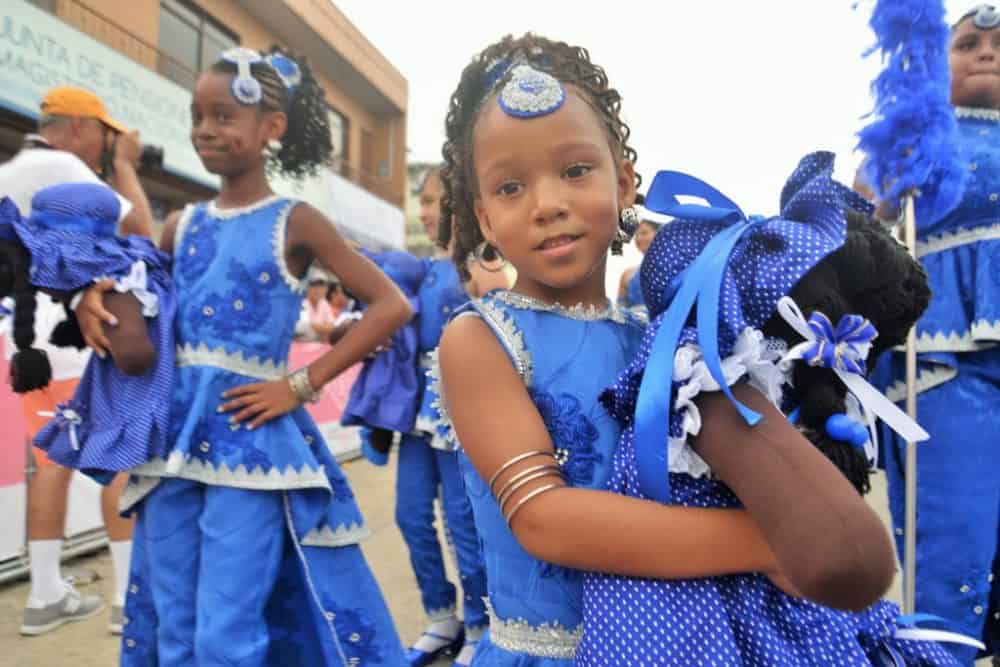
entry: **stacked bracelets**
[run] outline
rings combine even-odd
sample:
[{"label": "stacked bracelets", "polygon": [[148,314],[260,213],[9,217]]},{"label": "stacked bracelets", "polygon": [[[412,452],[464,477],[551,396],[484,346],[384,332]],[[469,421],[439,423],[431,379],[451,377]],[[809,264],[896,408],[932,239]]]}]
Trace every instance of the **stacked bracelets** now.
[{"label": "stacked bracelets", "polygon": [[[490,490],[497,500],[501,511],[509,529],[513,517],[526,503],[545,492],[565,486],[561,469],[556,460],[553,452],[536,450],[523,453],[514,457],[505,463],[494,473],[489,481]],[[516,473],[507,480],[498,491],[494,488],[497,480],[503,473],[518,463],[533,457],[546,457],[552,461],[529,467]],[[562,483],[553,482],[537,487],[522,497],[507,512],[506,505],[518,490],[533,481],[545,477],[558,477]]]},{"label": "stacked bracelets", "polygon": [[289,385],[293,393],[301,403],[315,402],[321,397],[321,392],[314,390],[310,382],[308,374],[308,367],[303,367],[287,376]]}]

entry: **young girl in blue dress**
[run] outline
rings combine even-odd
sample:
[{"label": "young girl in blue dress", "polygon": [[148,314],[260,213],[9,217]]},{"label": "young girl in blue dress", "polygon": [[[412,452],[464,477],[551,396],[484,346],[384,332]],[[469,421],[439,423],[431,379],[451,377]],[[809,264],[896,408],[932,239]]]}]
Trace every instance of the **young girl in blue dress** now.
[{"label": "young girl in blue dress", "polygon": [[[924,273],[889,233],[860,214],[845,222],[849,208],[870,211],[865,202],[832,179],[833,154],[819,153],[805,157],[782,191],[780,216],[746,220],[736,206],[701,182],[670,172],[660,172],[647,195],[648,204],[680,216],[656,237],[642,267],[642,282],[652,318],[641,351],[603,399],[624,427],[608,488],[623,495],[694,507],[746,507],[759,524],[793,581],[799,568],[814,568],[817,560],[858,560],[834,575],[841,592],[826,599],[842,612],[788,595],[756,573],[672,582],[589,573],[584,582],[584,638],[576,663],[591,666],[626,665],[949,665],[958,663],[935,641],[907,641],[922,630],[900,628],[898,607],[885,601],[869,607],[864,590],[879,595],[891,579],[893,564],[886,533],[860,495],[868,490],[869,457],[875,458],[869,416],[874,413],[911,437],[921,437],[920,429],[862,379],[881,352],[901,343],[930,298]],[[707,197],[714,208],[676,205],[677,194]]]},{"label": "young girl in blue dress", "polygon": [[[40,288],[65,297],[103,279],[112,290],[104,296],[105,306],[118,322],[107,330],[110,358],[91,358],[71,400],[59,406],[53,419],[38,434],[33,443],[47,452],[50,459],[65,467],[80,470],[105,485],[117,474],[166,453],[170,390],[174,364],[173,325],[175,298],[169,272],[169,258],[145,238],[134,236],[123,238],[116,235],[121,206],[113,191],[103,184],[67,183],[41,189],[33,198],[31,216],[24,220],[9,199],[0,204],[0,245],[9,281],[0,287],[0,294],[16,293],[15,339],[21,349],[11,361],[14,391],[28,391],[47,385],[52,373],[44,354],[31,349],[34,291]],[[53,343],[60,346],[85,346],[74,317],[70,317],[53,332]]]},{"label": "young girl in blue dress", "polygon": [[[497,251],[518,270],[515,286],[474,300],[444,331],[439,354],[446,410],[461,448],[460,460],[482,545],[487,574],[490,626],[471,664],[572,666],[582,632],[582,569],[657,578],[706,576],[742,572],[768,572],[785,585],[772,554],[755,524],[744,511],[674,507],[604,492],[620,427],[597,399],[639,349],[644,322],[609,302],[604,285],[608,249],[629,239],[638,219],[631,209],[637,184],[628,129],[619,116],[620,97],[584,49],[532,35],[506,38],[482,51],[464,70],[447,118],[444,219],[455,218],[454,262],[461,272],[470,253],[487,261]],[[792,584],[818,596],[833,594],[823,586],[828,569],[819,564]]]},{"label": "young girl in blue dress", "polygon": [[[122,665],[404,665],[402,649],[382,597],[357,544],[368,533],[347,481],[303,406],[322,385],[365,356],[411,317],[408,305],[390,280],[345,243],[325,215],[305,204],[274,195],[266,178],[268,166],[294,178],[316,171],[330,156],[330,135],[322,90],[305,65],[283,54],[233,49],[198,77],[192,98],[192,141],[206,169],[221,176],[221,192],[214,201],[189,207],[167,226],[160,244],[171,255],[178,302],[176,325],[177,352],[168,454],[136,468],[122,504],[138,513],[122,653]],[[289,374],[287,355],[305,287],[303,278],[313,260],[335,272],[350,291],[369,304],[363,320],[319,360]]]}]

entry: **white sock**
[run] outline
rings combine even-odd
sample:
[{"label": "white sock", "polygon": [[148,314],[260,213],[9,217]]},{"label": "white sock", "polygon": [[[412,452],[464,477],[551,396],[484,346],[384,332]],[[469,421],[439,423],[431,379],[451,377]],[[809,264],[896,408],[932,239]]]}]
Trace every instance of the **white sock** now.
[{"label": "white sock", "polygon": [[64,597],[67,591],[67,585],[62,578],[60,570],[60,557],[63,540],[56,539],[52,540],[29,540],[30,577],[31,587],[27,607],[40,608],[58,602]]},{"label": "white sock", "polygon": [[433,622],[424,632],[413,647],[428,653],[435,651],[453,642],[462,628],[462,623],[453,617]]},{"label": "white sock", "polygon": [[119,606],[124,606],[129,577],[132,546],[132,540],[124,540],[122,541],[110,541],[110,549],[114,571],[114,591],[115,595],[114,600],[114,605]]}]

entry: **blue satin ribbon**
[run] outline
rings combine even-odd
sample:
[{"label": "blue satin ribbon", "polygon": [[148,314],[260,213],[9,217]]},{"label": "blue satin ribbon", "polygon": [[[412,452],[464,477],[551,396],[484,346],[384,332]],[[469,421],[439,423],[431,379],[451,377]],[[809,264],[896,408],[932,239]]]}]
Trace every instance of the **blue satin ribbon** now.
[{"label": "blue satin ribbon", "polygon": [[30,223],[49,230],[73,232],[93,235],[103,237],[110,237],[116,234],[118,220],[101,219],[72,215],[71,216],[55,214],[44,212],[35,212],[29,219]]},{"label": "blue satin ribbon", "polygon": [[[702,251],[682,275],[680,282],[674,281],[667,289],[677,289],[663,318],[647,361],[636,402],[635,429],[639,483],[646,496],[664,503],[669,501],[669,411],[663,408],[672,404],[672,383],[674,360],[679,339],[693,308],[697,306],[698,341],[710,373],[747,423],[754,426],[762,417],[735,399],[724,376],[718,349],[719,296],[730,254],[744,234],[762,222],[759,217],[748,221],[738,206],[708,184],[691,176],[677,172],[660,171],[654,180],[646,199],[645,207],[681,219],[731,223],[710,240]],[[679,195],[700,197],[708,202],[709,206],[682,204],[678,199]]]},{"label": "blue satin ribbon", "polygon": [[815,341],[811,347],[803,353],[803,359],[812,366],[819,366],[862,375],[866,375],[866,358],[870,344],[878,335],[877,331],[870,321],[857,314],[849,314],[842,317],[835,328],[827,316],[819,312],[813,312],[807,323],[815,336]]}]

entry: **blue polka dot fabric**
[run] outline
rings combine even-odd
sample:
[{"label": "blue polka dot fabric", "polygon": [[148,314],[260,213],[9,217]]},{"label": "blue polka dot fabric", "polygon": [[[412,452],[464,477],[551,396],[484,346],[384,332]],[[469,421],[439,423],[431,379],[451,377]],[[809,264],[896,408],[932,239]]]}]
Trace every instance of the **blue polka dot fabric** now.
[{"label": "blue polka dot fabric", "polygon": [[[959,664],[938,643],[895,640],[898,607],[884,601],[861,613],[841,612],[787,596],[764,576],[754,574],[675,581],[662,581],[589,573],[584,577],[584,634],[576,656],[576,664],[589,667],[646,666],[781,667],[879,665],[943,666]],[[778,300],[824,257],[841,246],[846,236],[846,209],[871,210],[848,189],[832,180],[833,154],[815,152],[802,160],[781,194],[781,215],[753,226],[737,243],[724,272],[719,309],[719,348],[722,359],[730,355],[739,336],[745,329],[758,329],[774,314]],[[608,490],[627,496],[645,498],[639,482],[634,421],[636,398],[652,345],[665,317],[674,290],[671,284],[728,223],[678,220],[658,233],[644,260],[641,271],[645,299],[653,319],[636,358],[602,398],[608,410],[625,425],[614,459]],[[739,508],[739,501],[723,483],[708,476],[669,473],[670,504],[692,507]],[[675,408],[663,405],[663,418],[671,420],[670,436],[680,436]],[[698,339],[692,322],[688,322],[678,346],[694,345]]]}]

